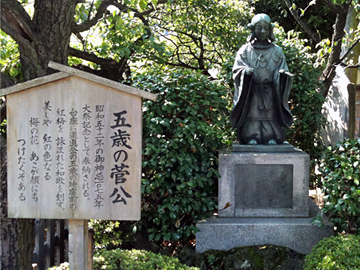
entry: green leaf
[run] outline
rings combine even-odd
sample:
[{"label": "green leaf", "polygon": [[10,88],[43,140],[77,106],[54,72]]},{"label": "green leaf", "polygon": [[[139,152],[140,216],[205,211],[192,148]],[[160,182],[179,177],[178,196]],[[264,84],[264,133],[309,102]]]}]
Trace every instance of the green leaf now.
[{"label": "green leaf", "polygon": [[151,1],[153,4],[156,10],[157,7],[158,1],[158,0],[151,0]]},{"label": "green leaf", "polygon": [[154,233],[150,233],[149,235],[149,239],[150,241],[153,240],[156,234],[157,233],[152,232]]},{"label": "green leaf", "polygon": [[121,17],[119,16],[115,16],[117,17],[115,25],[117,29],[121,29],[122,26],[124,22],[123,21]]},{"label": "green leaf", "polygon": [[145,10],[147,7],[147,0],[140,0],[139,3],[140,8],[143,10]]},{"label": "green leaf", "polygon": [[179,240],[180,239],[180,235],[177,233],[173,233],[172,236],[174,240]]},{"label": "green leaf", "polygon": [[153,240],[158,241],[159,241],[162,235],[161,233],[157,233],[155,239]]},{"label": "green leaf", "polygon": [[11,67],[10,71],[10,75],[13,77],[16,77],[19,73],[19,72],[16,68],[12,67]]}]

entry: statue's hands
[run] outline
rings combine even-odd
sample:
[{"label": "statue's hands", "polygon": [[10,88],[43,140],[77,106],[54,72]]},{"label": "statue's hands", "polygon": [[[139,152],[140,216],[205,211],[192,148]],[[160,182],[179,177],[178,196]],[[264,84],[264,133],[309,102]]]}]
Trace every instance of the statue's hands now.
[{"label": "statue's hands", "polygon": [[245,73],[246,75],[250,75],[254,73],[254,72],[253,68],[247,67],[245,69]]},{"label": "statue's hands", "polygon": [[279,71],[279,74],[284,74],[288,76],[292,77],[295,75],[291,73],[287,71],[286,71],[283,69],[279,69],[278,73]]}]

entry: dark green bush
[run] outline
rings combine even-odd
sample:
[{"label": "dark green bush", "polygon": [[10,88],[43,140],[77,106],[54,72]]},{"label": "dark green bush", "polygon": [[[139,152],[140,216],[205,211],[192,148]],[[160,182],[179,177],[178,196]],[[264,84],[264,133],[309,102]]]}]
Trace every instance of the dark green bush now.
[{"label": "dark green bush", "polygon": [[[209,216],[217,209],[218,151],[236,140],[235,131],[230,125],[229,116],[232,105],[233,85],[231,79],[231,71],[234,59],[224,60],[223,70],[218,74],[218,80],[211,80],[197,71],[176,68],[144,67],[144,73],[133,78],[132,86],[158,94],[158,101],[144,101],[143,130],[142,220],[135,225],[137,232],[141,232],[159,244],[170,241],[185,243],[194,238],[196,231],[195,222]],[[323,97],[318,91],[318,81],[319,71],[312,67],[312,54],[295,33],[286,33],[280,28],[276,28],[277,43],[282,47],[288,60],[290,71],[295,74],[294,85],[290,98],[290,103],[294,117],[294,125],[287,130],[287,138],[290,143],[310,154],[313,161],[321,156],[323,146],[319,130],[324,121],[321,112]],[[234,53],[242,45],[234,43]],[[315,184],[315,174],[313,169],[311,183]],[[245,43],[246,33],[241,33],[242,39]]]},{"label": "dark green bush", "polygon": [[[106,269],[109,270],[199,270],[199,268],[193,267],[189,267],[183,264],[181,264],[177,258],[167,256],[141,250],[126,250],[119,249],[115,250],[103,250],[94,256],[93,264],[93,269],[96,270]],[[59,266],[50,268],[50,269],[55,270],[69,270],[69,263],[64,263]]]},{"label": "dark green bush", "polygon": [[106,249],[106,250],[118,248],[121,244],[123,239],[122,231],[119,228],[120,222],[118,221],[102,220],[91,220],[89,223],[89,227],[94,230],[95,234],[94,235],[95,251],[97,250]]},{"label": "dark green bush", "polygon": [[286,137],[288,142],[309,154],[311,159],[310,182],[310,187],[314,187],[319,184],[319,179],[315,172],[315,167],[316,163],[322,155],[324,147],[323,141],[319,130],[325,125],[326,121],[322,113],[322,108],[325,100],[320,90],[321,86],[318,80],[322,70],[314,68],[315,54],[311,53],[310,48],[305,45],[305,40],[301,40],[298,33],[291,31],[287,33],[283,31],[276,31],[278,41],[278,45],[282,47],[289,67],[290,72],[294,74],[293,80],[293,86],[289,97],[290,107],[294,118],[294,122],[292,126],[286,130]]},{"label": "dark green bush", "polygon": [[142,194],[142,219],[139,223],[139,228],[143,227],[147,228],[150,240],[161,241],[174,241],[185,240],[198,231],[195,225],[196,221],[206,218],[217,209],[218,151],[231,141],[231,137],[228,119],[228,101],[226,88],[217,81],[212,81],[207,77],[198,72],[175,69],[148,72],[144,75],[139,75],[132,86],[146,90],[158,95],[157,102],[145,101],[143,105],[143,171]]},{"label": "dark green bush", "polygon": [[106,269],[113,270],[195,270],[199,268],[193,267],[189,267],[180,263],[177,258],[165,256],[158,254],[153,253],[140,250],[124,250],[119,249],[115,250],[104,250],[94,257],[94,270]]},{"label": "dark green bush", "polygon": [[324,205],[323,212],[328,216],[330,221],[335,225],[336,231],[340,233],[344,231],[349,233],[360,232],[360,139],[356,140],[352,140],[348,139],[342,143],[340,143],[333,147],[328,147],[324,155],[320,168],[321,176],[323,177]]},{"label": "dark green bush", "polygon": [[312,250],[311,254],[307,255],[305,259],[304,270],[314,270],[318,269],[325,270],[356,269],[360,269],[360,236],[352,235],[348,235],[344,236],[336,236],[324,239],[319,242]]}]

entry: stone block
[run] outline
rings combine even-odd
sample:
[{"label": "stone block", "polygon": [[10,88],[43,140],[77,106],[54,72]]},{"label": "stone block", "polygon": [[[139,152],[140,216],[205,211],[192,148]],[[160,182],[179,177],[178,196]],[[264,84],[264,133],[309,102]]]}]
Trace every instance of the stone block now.
[{"label": "stone block", "polygon": [[313,246],[317,244],[322,238],[333,236],[333,225],[327,221],[325,226],[321,228],[310,223],[317,214],[316,205],[312,205],[311,216],[306,218],[246,218],[242,217],[234,218],[216,218],[198,223],[197,226],[200,230],[196,235],[196,251],[201,253],[207,250],[228,250],[235,247],[262,245],[273,245],[284,246],[303,254],[309,254]]},{"label": "stone block", "polygon": [[309,155],[296,148],[290,151],[288,146],[286,151],[270,152],[223,152],[219,158],[219,170],[221,178],[219,181],[219,217],[309,217],[308,195],[309,177]]}]

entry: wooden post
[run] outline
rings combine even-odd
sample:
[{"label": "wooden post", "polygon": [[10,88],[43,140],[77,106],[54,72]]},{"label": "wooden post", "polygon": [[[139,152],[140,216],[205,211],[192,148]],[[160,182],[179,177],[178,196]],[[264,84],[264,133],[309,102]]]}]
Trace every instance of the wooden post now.
[{"label": "wooden post", "polygon": [[356,88],[355,84],[351,83],[350,83],[347,88],[348,88],[348,93],[349,113],[349,119],[348,132],[348,136],[350,139],[354,139],[355,138],[356,120],[355,114],[356,110]]},{"label": "wooden post", "polygon": [[94,251],[93,253],[94,247],[94,239],[95,233],[93,229],[92,229],[88,231],[88,268],[86,269],[93,269],[93,257]]},{"label": "wooden post", "polygon": [[88,234],[88,220],[69,220],[69,270],[88,270],[89,260],[93,259],[88,257],[88,244],[89,239]]}]

